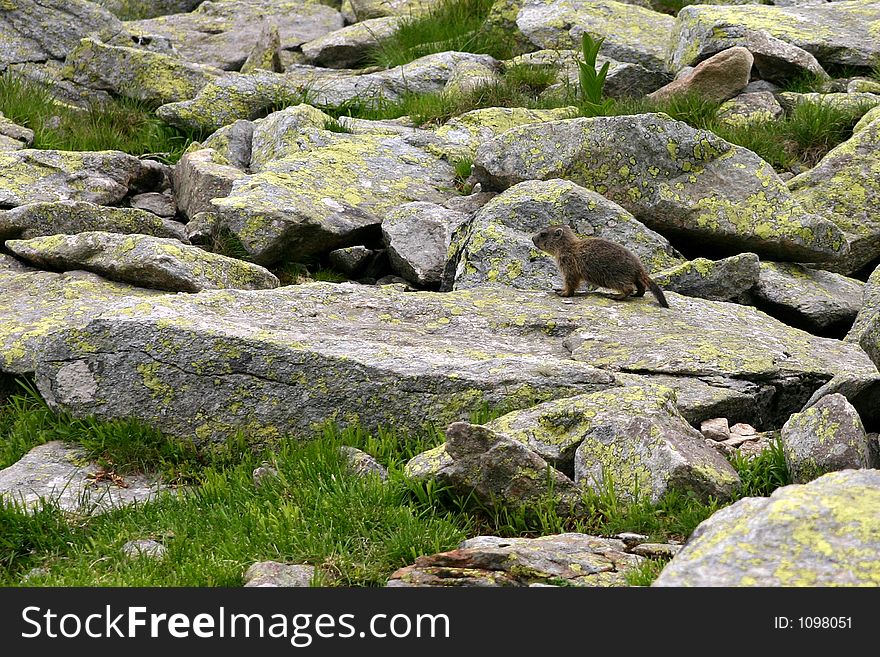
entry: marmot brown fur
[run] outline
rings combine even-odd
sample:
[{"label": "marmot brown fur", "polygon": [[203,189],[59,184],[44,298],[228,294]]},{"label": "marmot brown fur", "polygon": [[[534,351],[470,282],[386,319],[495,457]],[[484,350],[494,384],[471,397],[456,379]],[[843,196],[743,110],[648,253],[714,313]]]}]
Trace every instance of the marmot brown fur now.
[{"label": "marmot brown fur", "polygon": [[600,238],[579,238],[569,226],[555,225],[544,228],[532,237],[535,246],[554,257],[565,284],[560,296],[571,297],[582,282],[619,292],[618,300],[630,295],[643,296],[647,287],[662,307],[669,307],[662,291],[648,275],[638,257],[622,245]]}]

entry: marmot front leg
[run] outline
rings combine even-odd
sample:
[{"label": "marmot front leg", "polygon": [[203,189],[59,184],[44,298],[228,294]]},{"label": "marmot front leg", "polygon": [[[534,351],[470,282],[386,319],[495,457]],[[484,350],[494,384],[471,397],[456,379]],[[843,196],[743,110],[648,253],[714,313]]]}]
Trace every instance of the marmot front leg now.
[{"label": "marmot front leg", "polygon": [[581,282],[581,277],[573,273],[568,273],[565,277],[565,285],[562,291],[557,293],[563,297],[572,297],[579,286]]}]

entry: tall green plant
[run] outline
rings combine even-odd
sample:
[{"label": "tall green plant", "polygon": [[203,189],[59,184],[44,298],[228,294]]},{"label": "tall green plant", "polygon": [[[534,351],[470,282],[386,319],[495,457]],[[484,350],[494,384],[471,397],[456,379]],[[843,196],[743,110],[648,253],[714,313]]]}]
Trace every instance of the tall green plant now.
[{"label": "tall green plant", "polygon": [[578,60],[579,72],[579,83],[582,101],[587,113],[595,115],[604,114],[614,102],[610,99],[602,100],[605,81],[609,67],[609,62],[605,62],[599,70],[596,69],[596,58],[605,38],[595,39],[585,31],[582,35],[582,50],[583,60]]}]

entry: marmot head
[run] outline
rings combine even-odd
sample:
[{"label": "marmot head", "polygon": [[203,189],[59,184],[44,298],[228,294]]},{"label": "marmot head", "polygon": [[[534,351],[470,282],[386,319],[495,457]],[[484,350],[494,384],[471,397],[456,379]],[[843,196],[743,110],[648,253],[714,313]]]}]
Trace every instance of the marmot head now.
[{"label": "marmot head", "polygon": [[554,255],[558,253],[562,245],[577,239],[577,237],[572,229],[566,225],[551,225],[541,230],[532,236],[532,240],[536,247],[547,253]]}]

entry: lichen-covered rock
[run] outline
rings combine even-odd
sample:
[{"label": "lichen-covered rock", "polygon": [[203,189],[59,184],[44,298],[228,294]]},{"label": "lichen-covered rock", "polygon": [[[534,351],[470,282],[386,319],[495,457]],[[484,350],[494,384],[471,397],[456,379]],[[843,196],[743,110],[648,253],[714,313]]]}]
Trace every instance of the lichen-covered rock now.
[{"label": "lichen-covered rock", "polygon": [[280,57],[281,44],[279,31],[277,25],[273,22],[264,24],[257,40],[240,70],[241,73],[249,73],[259,70],[264,70],[279,73],[284,71]]},{"label": "lichen-covered rock", "polygon": [[747,48],[736,46],[722,51],[703,61],[685,75],[651,93],[648,97],[656,101],[666,100],[678,96],[691,94],[719,102],[726,101],[741,92],[749,82],[754,58]]},{"label": "lichen-covered rock", "polygon": [[[177,212],[176,204],[172,195],[158,192],[148,192],[132,196],[129,201],[132,208],[145,211],[160,217],[167,218],[171,218],[176,216]],[[175,237],[181,240],[184,234],[183,225],[179,224],[181,233],[174,235],[156,235],[166,237]]]},{"label": "lichen-covered rock", "polygon": [[[610,98],[640,97],[654,91],[668,82],[671,78],[665,71],[647,68],[641,65],[630,62],[623,62],[597,55],[596,67],[601,69],[605,63],[609,65],[602,94]],[[566,50],[546,49],[520,55],[505,63],[511,65],[521,64],[553,67],[557,72],[557,82],[549,88],[548,92],[560,88],[579,90],[579,70],[578,61],[582,61],[583,55],[580,50]]]},{"label": "lichen-covered rock", "polygon": [[158,294],[153,291],[108,281],[96,275],[81,271],[60,274],[36,271],[5,255],[0,254],[0,289],[4,290],[0,298],[0,371],[20,374],[34,371],[40,350],[51,334],[64,328],[83,326],[92,318],[132,299],[139,299]]},{"label": "lichen-covered rock", "polygon": [[112,205],[122,200],[132,188],[137,188],[155,176],[156,172],[136,157],[116,151],[84,152],[24,149],[15,151],[0,151],[0,207],[20,206],[29,203],[63,201],[68,200],[89,202],[101,205]]},{"label": "lichen-covered rock", "polygon": [[[201,143],[202,148],[212,148],[223,157],[227,164],[246,172],[250,169],[252,156],[252,145],[255,123],[247,120],[240,120],[223,127],[213,133]],[[191,145],[190,149],[194,150],[199,147]]]},{"label": "lichen-covered rock", "polygon": [[880,470],[859,470],[830,473],[806,485],[792,485],[779,488],[768,498],[746,498],[717,512],[697,527],[685,546],[662,571],[652,586],[877,586],[880,582],[880,562],[873,558],[880,548]]},{"label": "lichen-covered rock", "polygon": [[182,59],[230,71],[240,69],[260,37],[266,18],[278,27],[281,49],[289,50],[343,27],[343,19],[339,12],[326,4],[304,0],[225,0],[203,3],[195,11],[142,20],[126,22],[125,27],[132,38],[161,36],[168,39]]},{"label": "lichen-covered rock", "polygon": [[364,20],[335,31],[303,44],[301,48],[306,62],[313,65],[335,68],[345,68],[354,67],[364,62],[370,48],[374,46],[381,40],[389,37],[397,31],[401,18],[395,15]]},{"label": "lichen-covered rock", "polygon": [[[705,444],[703,437],[676,410],[672,391],[656,392],[643,389],[624,388],[596,394],[605,396],[601,399],[594,398],[581,410],[583,425],[573,431],[570,423],[580,414],[566,405],[584,397],[549,403],[560,405],[550,411],[558,431],[582,434],[574,458],[575,483],[599,494],[611,492],[623,500],[647,499],[655,503],[668,492],[691,493],[705,501],[711,497],[721,500],[729,499],[740,485],[739,477],[729,462]],[[543,428],[553,434],[552,421],[545,421]],[[566,409],[570,413],[566,424]]]},{"label": "lichen-covered rock", "polygon": [[[4,292],[9,278],[22,282],[0,298],[0,355],[26,357],[28,344],[44,344],[40,339],[22,343],[21,335],[58,328],[40,317],[59,312],[67,326],[83,327],[58,333],[39,358],[37,381],[44,396],[53,406],[84,415],[143,418],[169,434],[218,441],[241,431],[255,442],[289,433],[311,437],[314,425],[330,420],[370,427],[390,423],[415,430],[428,421],[444,426],[486,405],[521,408],[552,399],[599,391],[626,377],[629,386],[661,380],[716,417],[729,412],[722,403],[735,397],[739,419],[758,425],[781,423],[800,408],[816,387],[841,372],[875,387],[880,374],[858,346],[804,334],[746,306],[700,300],[668,293],[669,310],[643,299],[621,302],[591,294],[566,303],[552,294],[498,287],[441,293],[408,293],[399,288],[341,284],[307,284],[253,292],[228,290],[134,299],[123,308],[108,302],[107,312],[87,325],[73,316],[64,291],[44,287],[39,299],[29,293],[37,283],[24,274],[0,270]],[[70,373],[82,373],[82,383],[71,386]]]},{"label": "lichen-covered rock", "polygon": [[207,131],[214,130],[240,119],[254,119],[278,103],[279,99],[308,97],[311,103],[322,106],[336,106],[356,100],[380,97],[393,102],[408,93],[429,93],[441,91],[460,63],[476,62],[494,66],[496,61],[491,56],[468,53],[445,52],[426,56],[394,68],[368,73],[332,70],[306,66],[289,67],[284,75],[262,72],[247,74],[230,73],[206,85],[196,97],[189,101],[164,105],[157,110],[157,114],[166,121],[181,128]]},{"label": "lichen-covered rock", "polygon": [[416,17],[429,12],[439,4],[440,0],[342,0],[342,13],[348,23],[357,23],[371,19],[390,16],[409,17]]},{"label": "lichen-covered rock", "polygon": [[560,286],[560,277],[553,259],[537,249],[531,239],[533,234],[549,224],[567,224],[584,237],[601,237],[623,244],[640,257],[648,270],[652,271],[677,264],[683,260],[662,236],[647,228],[621,207],[594,192],[564,180],[536,180],[519,183],[494,198],[481,209],[470,223],[455,236],[450,253],[442,289],[463,289],[488,285],[503,285],[526,289],[549,289]]},{"label": "lichen-covered rock", "polygon": [[109,38],[122,29],[122,23],[109,12],[91,2],[80,0],[7,0],[0,7],[0,71],[10,64],[22,62],[40,62],[50,59],[63,59],[74,48],[81,38],[93,32],[101,38]]},{"label": "lichen-covered rock", "polygon": [[572,474],[577,485],[600,492],[613,491],[615,495],[630,499],[640,495],[655,501],[671,488],[681,492],[690,491],[702,497],[728,498],[739,484],[739,478],[732,466],[704,443],[703,437],[675,410],[675,395],[671,389],[660,386],[622,386],[603,391],[546,402],[530,409],[510,413],[488,423],[488,428],[523,443],[560,471]]},{"label": "lichen-covered rock", "polygon": [[45,504],[52,505],[67,513],[85,515],[95,515],[128,505],[147,502],[157,497],[164,487],[157,482],[143,475],[129,475],[123,478],[101,477],[103,469],[94,463],[90,463],[81,448],[58,441],[52,441],[34,448],[16,463],[0,471],[0,500],[7,504],[19,505],[29,513],[40,508]]},{"label": "lichen-covered rock", "polygon": [[503,538],[492,536],[479,536],[465,541],[455,550],[417,558],[414,564],[398,570],[389,577],[388,587],[460,586],[469,587],[524,586],[596,586],[601,587],[626,585],[626,573],[642,563],[643,558],[630,553],[623,540],[572,533],[567,533],[536,538]]},{"label": "lichen-covered rock", "polygon": [[852,323],[861,306],[864,284],[860,281],[827,271],[811,269],[805,266],[789,263],[762,262],[760,266],[760,277],[752,294],[757,305],[766,311],[790,323],[801,326],[813,331],[826,331],[833,328],[846,327]]},{"label": "lichen-covered rock", "polygon": [[0,241],[11,239],[24,239],[59,234],[73,234],[91,231],[100,231],[122,233],[137,233],[186,241],[184,226],[180,223],[160,218],[154,214],[135,208],[106,207],[80,201],[60,201],[22,205],[9,211],[0,211]]},{"label": "lichen-covered rock", "polygon": [[200,64],[185,62],[171,56],[137,48],[108,45],[91,38],[85,38],[66,58],[63,74],[69,80],[91,88],[110,92],[115,95],[161,104],[181,101],[193,98],[208,83],[224,72],[220,70]]},{"label": "lichen-covered rock", "polygon": [[870,450],[864,426],[857,412],[842,394],[831,394],[822,398],[816,403],[798,414],[794,414],[782,428],[781,441],[788,469],[794,483],[806,483],[826,473],[851,468],[857,469],[871,467],[873,454]]},{"label": "lichen-covered rock", "polygon": [[718,301],[733,301],[738,300],[759,281],[760,263],[758,257],[751,253],[744,253],[715,261],[699,258],[659,271],[652,275],[653,280],[664,289],[674,291],[684,295]]},{"label": "lichen-covered rock", "polygon": [[480,62],[465,62],[457,67],[444,86],[444,92],[448,94],[469,94],[480,88],[497,85],[502,81],[495,66],[491,66]]},{"label": "lichen-covered rock", "polygon": [[252,564],[244,574],[244,587],[310,587],[315,577],[316,571],[315,566],[298,564],[285,564],[273,561],[265,561]]},{"label": "lichen-covered rock", "polygon": [[34,137],[34,131],[30,129],[18,125],[8,119],[0,111],[0,150],[17,150],[28,147],[32,144]]},{"label": "lichen-covered rock", "polygon": [[413,201],[441,202],[454,192],[454,171],[449,164],[395,136],[341,134],[322,130],[321,138],[325,143],[266,163],[258,173],[235,181],[228,197],[215,199],[212,203],[221,225],[229,229],[240,241],[255,262],[269,265],[288,257],[300,258],[328,252],[339,247],[361,243],[371,235],[378,234],[383,215],[392,208]]},{"label": "lichen-covered rock", "polygon": [[357,245],[331,251],[328,255],[328,261],[333,269],[350,277],[354,277],[360,274],[372,264],[379,253],[362,245]]},{"label": "lichen-covered rock", "polygon": [[430,151],[451,159],[473,158],[478,146],[517,126],[542,123],[548,121],[576,117],[578,108],[572,107],[547,110],[535,110],[524,108],[488,108],[473,110],[451,119],[435,131],[436,136],[440,139],[440,143],[428,146]]},{"label": "lichen-covered rock", "polygon": [[[798,47],[778,38],[763,30],[752,29],[742,26],[727,26],[699,44],[700,49],[691,63],[702,61],[732,47],[744,47],[753,55],[755,71],[763,79],[781,84],[787,81],[808,75],[827,80],[829,76],[813,55]],[[681,53],[678,49],[673,51],[672,67],[677,71],[682,64],[673,59]]]},{"label": "lichen-covered rock", "polygon": [[148,288],[178,292],[196,292],[207,289],[242,289],[247,290],[273,288],[279,285],[278,279],[270,272],[257,265],[206,251],[197,247],[187,245],[173,239],[95,231],[71,235],[55,235],[22,240],[7,240],[6,247],[14,254],[39,267],[65,271],[82,269],[101,275],[108,279]]},{"label": "lichen-covered rock", "polygon": [[648,227],[731,249],[737,248],[788,260],[826,260],[840,257],[847,247],[841,231],[833,222],[808,214],[769,165],[751,151],[729,143],[710,132],[696,129],[661,114],[570,119],[514,128],[481,146],[477,151],[472,175],[489,187],[502,190],[526,179],[564,178],[594,190],[625,208]]},{"label": "lichen-covered rock", "polygon": [[307,104],[300,104],[273,113],[266,117],[253,122],[248,170],[253,173],[260,172],[274,161],[288,156],[302,153],[331,144],[345,137],[337,137],[335,133],[326,130],[326,126],[331,117],[323,112]]},{"label": "lichen-covered rock", "polygon": [[379,463],[375,458],[361,450],[348,446],[341,446],[340,451],[348,466],[349,472],[358,477],[376,476],[382,481],[387,480],[388,473],[386,468]]},{"label": "lichen-covered rock", "polygon": [[675,21],[673,17],[638,6],[609,0],[525,0],[515,17],[516,25],[521,33],[535,46],[544,49],[580,49],[582,33],[586,31],[596,38],[604,38],[602,54],[615,60],[640,64],[648,69],[663,70],[667,46]]},{"label": "lichen-covered rock", "polygon": [[468,216],[436,204],[423,202],[413,202],[392,209],[382,221],[382,234],[388,250],[388,254],[392,268],[397,274],[410,281],[419,285],[439,285],[441,280],[452,235],[467,220]]},{"label": "lichen-covered rock", "polygon": [[825,104],[837,109],[851,113],[856,117],[863,115],[880,104],[880,96],[870,93],[818,93],[814,92],[808,93],[782,92],[777,95],[777,99],[786,110],[790,111],[798,105],[803,103],[814,104]]},{"label": "lichen-covered rock", "polygon": [[142,19],[163,15],[189,12],[196,8],[204,0],[93,0],[98,4],[125,20],[135,17]]},{"label": "lichen-covered rock", "polygon": [[165,558],[167,554],[167,548],[163,544],[151,539],[138,539],[127,541],[121,548],[122,553],[127,557],[132,559],[145,558],[157,560],[161,560]]},{"label": "lichen-covered rock", "polygon": [[874,363],[880,367],[880,267],[877,267],[870,276],[863,290],[862,303],[850,332],[846,337],[846,341],[858,344],[870,356]]},{"label": "lichen-covered rock", "polygon": [[880,120],[876,120],[854,134],[850,139],[831,150],[814,168],[791,179],[788,184],[794,198],[809,212],[820,214],[836,224],[842,230],[849,247],[849,253],[839,258],[826,268],[845,274],[851,274],[880,257],[880,221],[875,210],[880,204]]},{"label": "lichen-covered rock", "polygon": [[476,502],[492,508],[508,507],[521,508],[527,511],[530,505],[546,500],[552,500],[561,516],[583,514],[582,496],[572,480],[554,468],[544,459],[522,442],[486,427],[465,422],[456,422],[447,427],[445,445],[417,456],[405,468],[406,477],[413,480],[435,479],[438,483],[466,496],[471,494]]},{"label": "lichen-covered rock", "polygon": [[720,107],[716,116],[721,124],[730,127],[743,127],[768,122],[782,117],[784,111],[772,92],[766,91],[759,91],[750,93],[743,93],[728,101]]},{"label": "lichen-covered rock", "polygon": [[732,6],[694,5],[683,8],[677,16],[671,42],[670,69],[675,70],[693,64],[718,51],[734,45],[743,45],[757,55],[755,32],[765,31],[773,37],[803,49],[815,57],[821,65],[835,64],[857,66],[871,66],[873,60],[880,52],[880,41],[875,37],[880,21],[880,4],[875,0],[854,0],[846,2],[832,2],[814,6],[777,7],[760,5]]},{"label": "lichen-covered rock", "polygon": [[177,206],[181,213],[191,219],[199,213],[214,210],[211,200],[228,196],[235,181],[246,177],[245,173],[240,169],[230,165],[228,160],[211,148],[205,148],[185,153],[174,169],[174,195]]}]

